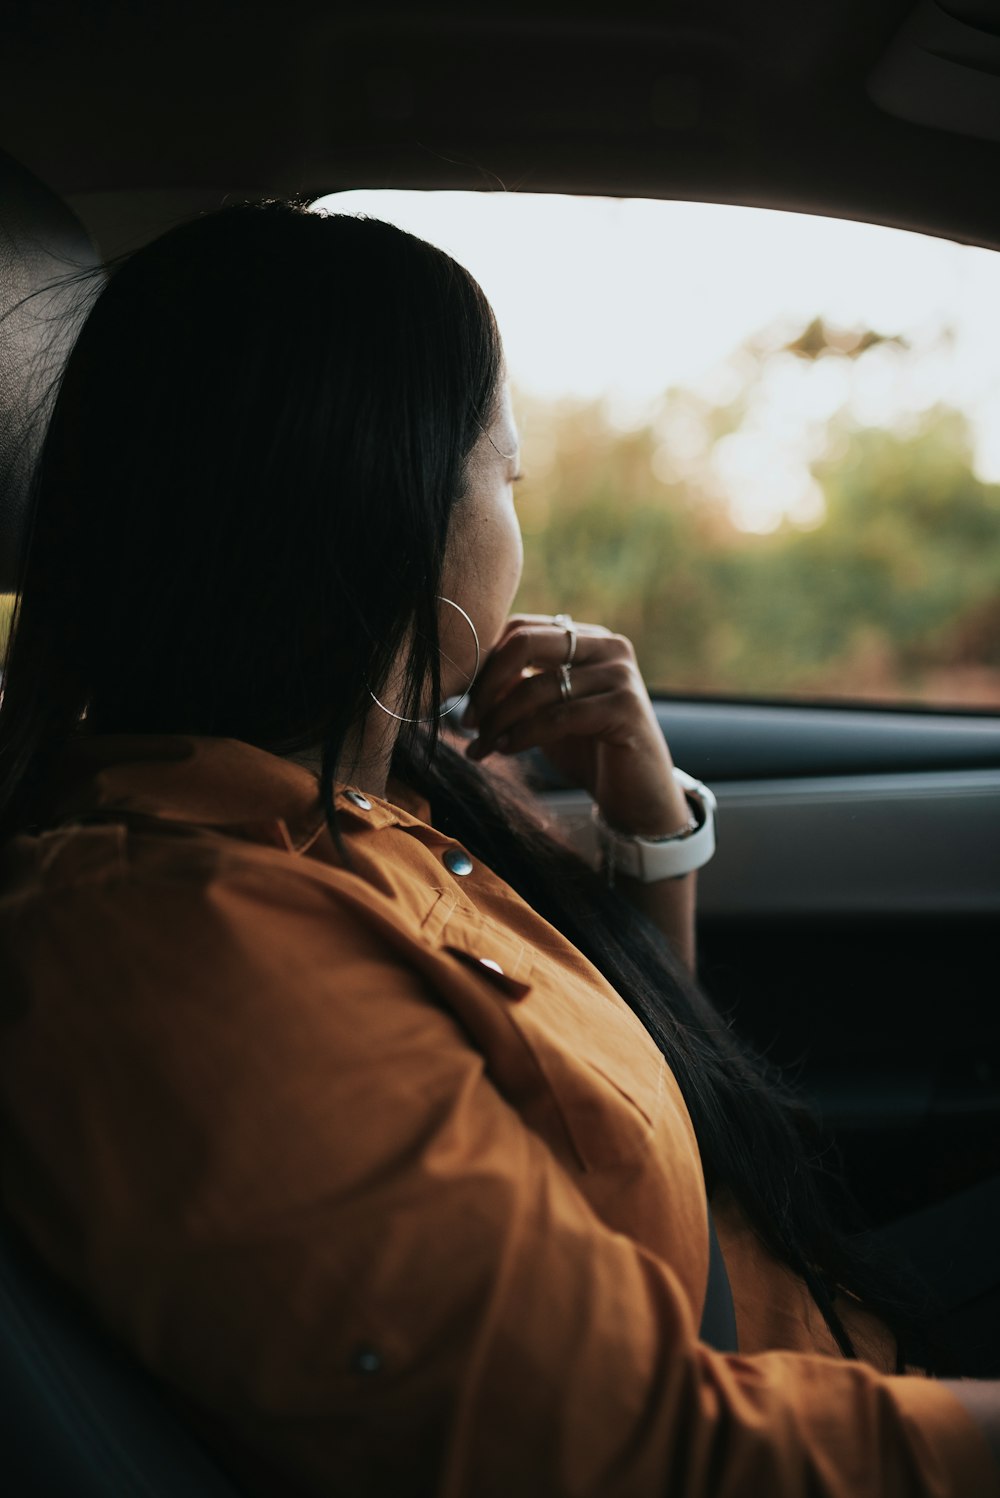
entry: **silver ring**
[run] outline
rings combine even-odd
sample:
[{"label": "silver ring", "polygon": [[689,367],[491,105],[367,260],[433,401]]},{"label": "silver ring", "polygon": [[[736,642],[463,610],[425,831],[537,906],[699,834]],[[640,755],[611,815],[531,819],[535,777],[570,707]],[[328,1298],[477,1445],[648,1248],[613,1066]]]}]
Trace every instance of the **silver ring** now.
[{"label": "silver ring", "polygon": [[572,697],[571,666],[568,662],[558,666],[558,680],[560,696],[562,701],[568,701]]},{"label": "silver ring", "polygon": [[553,623],[564,629],[567,635],[567,652],[564,663],[566,666],[572,665],[576,654],[578,637],[574,625],[574,621],[570,615],[562,613],[553,616]]}]

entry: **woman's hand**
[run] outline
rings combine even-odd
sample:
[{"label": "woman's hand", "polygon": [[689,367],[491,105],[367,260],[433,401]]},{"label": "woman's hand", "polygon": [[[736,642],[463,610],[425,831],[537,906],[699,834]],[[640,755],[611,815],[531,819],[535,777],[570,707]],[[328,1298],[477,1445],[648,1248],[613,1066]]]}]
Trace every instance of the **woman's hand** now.
[{"label": "woman's hand", "polygon": [[689,825],[690,815],[685,798],[672,777],[672,760],[652,707],[629,640],[598,625],[571,623],[577,642],[569,672],[569,697],[561,689],[560,668],[566,664],[571,648],[569,625],[541,615],[512,615],[470,693],[470,706],[463,721],[480,731],[467,753],[478,760],[492,752],[511,753],[539,747],[569,783],[585,788],[596,801],[607,823],[623,832],[656,837],[674,833]]}]

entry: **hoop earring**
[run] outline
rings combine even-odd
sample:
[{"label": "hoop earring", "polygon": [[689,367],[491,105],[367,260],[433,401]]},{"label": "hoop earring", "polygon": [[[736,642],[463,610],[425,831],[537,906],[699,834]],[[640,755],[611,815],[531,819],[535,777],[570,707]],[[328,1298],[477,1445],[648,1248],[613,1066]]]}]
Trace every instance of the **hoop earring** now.
[{"label": "hoop earring", "polygon": [[473,621],[463,608],[453,601],[441,595],[436,595],[438,600],[448,604],[462,616],[471,630],[475,646],[475,664],[472,677],[463,691],[452,704],[427,717],[417,718],[401,715],[386,707],[369,688],[369,695],[378,707],[390,717],[404,723],[417,724],[425,724],[442,718],[454,710],[471,689],[477,678],[481,660],[480,643]]}]

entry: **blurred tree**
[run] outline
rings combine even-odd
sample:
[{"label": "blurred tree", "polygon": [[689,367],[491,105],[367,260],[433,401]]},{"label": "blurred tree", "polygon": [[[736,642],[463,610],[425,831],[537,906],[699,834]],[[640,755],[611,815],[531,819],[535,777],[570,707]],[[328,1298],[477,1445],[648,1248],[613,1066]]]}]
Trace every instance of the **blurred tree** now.
[{"label": "blurred tree", "polygon": [[[825,515],[807,530],[787,522],[767,536],[737,530],[711,469],[712,445],[743,422],[772,348],[814,359],[828,354],[853,359],[892,339],[866,332],[838,333],[816,320],[794,342],[755,339],[746,388],[733,400],[715,408],[688,392],[671,392],[646,424],[628,432],[616,428],[602,404],[547,406],[521,398],[526,472],[522,509],[526,535],[526,567],[517,607],[538,612],[565,610],[631,635],[647,680],[660,689],[721,694],[799,695],[1000,705],[1000,485],[985,483],[973,473],[970,425],[963,413],[939,405],[903,431],[859,426],[844,407],[826,423],[825,457],[810,465],[825,501]],[[685,422],[684,462],[670,463],[670,416],[681,409]],[[540,434],[546,460],[532,478],[532,434]]]},{"label": "blurred tree", "polygon": [[817,317],[795,338],[783,345],[783,350],[809,361],[828,355],[836,355],[856,359],[873,347],[888,344],[904,349],[909,347],[907,341],[899,335],[883,335],[872,330],[836,329],[827,324],[823,318]]}]

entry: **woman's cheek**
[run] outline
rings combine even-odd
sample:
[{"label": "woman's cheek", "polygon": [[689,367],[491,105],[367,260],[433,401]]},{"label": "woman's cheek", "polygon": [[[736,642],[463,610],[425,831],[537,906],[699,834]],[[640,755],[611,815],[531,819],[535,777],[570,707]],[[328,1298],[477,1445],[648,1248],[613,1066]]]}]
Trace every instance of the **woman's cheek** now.
[{"label": "woman's cheek", "polygon": [[507,612],[508,612],[518,589],[523,571],[524,557],[523,539],[519,523],[515,512],[513,519],[514,543],[512,550],[513,558],[513,564],[511,572],[511,584]]}]

